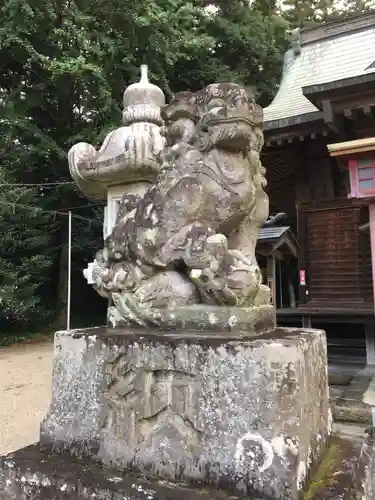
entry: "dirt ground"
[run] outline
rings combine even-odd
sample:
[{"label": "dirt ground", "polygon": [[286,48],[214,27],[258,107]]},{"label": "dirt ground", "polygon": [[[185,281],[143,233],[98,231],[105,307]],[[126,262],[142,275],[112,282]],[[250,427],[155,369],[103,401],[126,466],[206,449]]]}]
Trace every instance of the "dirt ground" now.
[{"label": "dirt ground", "polygon": [[39,425],[48,409],[51,396],[51,379],[53,348],[53,341],[40,343],[16,345],[0,349],[0,455],[10,452],[38,441],[39,437]]}]

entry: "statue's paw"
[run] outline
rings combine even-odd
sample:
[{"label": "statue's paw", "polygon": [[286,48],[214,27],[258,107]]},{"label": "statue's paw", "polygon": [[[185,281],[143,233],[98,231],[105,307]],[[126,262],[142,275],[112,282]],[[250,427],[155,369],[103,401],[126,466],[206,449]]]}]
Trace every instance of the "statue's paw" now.
[{"label": "statue's paw", "polygon": [[122,323],[136,324],[140,326],[147,326],[148,323],[146,318],[147,314],[147,310],[141,307],[133,297],[131,294],[124,292],[122,293],[112,293],[112,299],[115,307],[117,311],[117,317],[122,319]]},{"label": "statue's paw", "polygon": [[236,297],[227,285],[227,281],[225,273],[221,269],[214,270],[211,268],[199,269],[195,269],[191,270],[189,276],[200,292],[202,297],[203,301],[211,304],[224,305],[236,305],[237,301]]},{"label": "statue's paw", "polygon": [[200,298],[195,286],[186,276],[175,271],[164,271],[148,279],[143,280],[136,285],[133,292],[126,290],[122,290],[116,293],[112,293],[112,298],[115,306],[123,318],[125,322],[142,326],[153,325],[158,325],[163,317],[162,311],[199,303]]},{"label": "statue's paw", "polygon": [[222,234],[218,233],[208,237],[205,243],[205,252],[211,256],[211,263],[210,268],[219,268],[222,263],[227,259],[228,253],[228,242],[226,236]]},{"label": "statue's paw", "polygon": [[257,306],[266,305],[270,305],[271,303],[271,291],[269,287],[263,284],[262,283],[259,287],[258,292],[253,302],[253,305]]},{"label": "statue's paw", "polygon": [[218,269],[216,272],[209,267],[202,270],[198,269],[191,270],[190,274],[190,278],[201,288],[203,288],[208,291],[211,290],[222,290],[225,286],[226,282],[224,274]]},{"label": "statue's paw", "polygon": [[206,244],[207,248],[214,250],[214,249],[219,248],[226,247],[227,249],[227,239],[225,235],[220,233],[217,233],[207,237]]}]

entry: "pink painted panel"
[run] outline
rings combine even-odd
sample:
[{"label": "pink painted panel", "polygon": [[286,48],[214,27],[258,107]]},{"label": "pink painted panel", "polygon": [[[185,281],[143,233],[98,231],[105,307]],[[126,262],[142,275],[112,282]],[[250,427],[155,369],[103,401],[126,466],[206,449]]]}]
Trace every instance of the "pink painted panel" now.
[{"label": "pink painted panel", "polygon": [[368,158],[370,159],[350,160],[348,163],[350,180],[351,190],[349,197],[352,198],[362,198],[375,197],[375,159]]}]

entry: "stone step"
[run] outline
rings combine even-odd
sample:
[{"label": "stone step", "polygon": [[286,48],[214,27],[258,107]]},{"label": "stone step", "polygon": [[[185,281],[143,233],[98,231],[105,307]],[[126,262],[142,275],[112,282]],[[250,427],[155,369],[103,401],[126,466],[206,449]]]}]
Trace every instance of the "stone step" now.
[{"label": "stone step", "polygon": [[367,424],[358,424],[342,422],[334,422],[332,430],[335,436],[346,439],[348,439],[354,443],[362,444],[365,433],[368,428]]},{"label": "stone step", "polygon": [[0,500],[7,500],[175,500],[237,500],[237,496],[206,487],[189,487],[184,484],[179,484],[155,479],[149,480],[128,472],[124,474],[120,471],[104,467],[100,464],[92,461],[73,458],[69,454],[53,455],[46,451],[41,451],[38,444],[17,451],[0,459]]},{"label": "stone step", "polygon": [[[375,405],[375,386],[374,367],[367,367],[349,375],[349,371],[335,370],[332,366],[329,372],[330,392],[330,403],[334,420],[338,422],[344,422],[359,423],[367,425],[372,425],[373,419],[373,408]],[[348,378],[350,378],[350,382],[346,383]]]}]

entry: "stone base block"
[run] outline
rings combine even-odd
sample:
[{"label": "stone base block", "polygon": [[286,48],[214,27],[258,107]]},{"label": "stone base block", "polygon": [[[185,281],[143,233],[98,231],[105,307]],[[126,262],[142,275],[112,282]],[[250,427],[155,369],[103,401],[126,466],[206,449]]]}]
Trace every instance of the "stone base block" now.
[{"label": "stone base block", "polygon": [[129,331],[91,329],[80,331],[60,332],[56,334],[52,402],[50,410],[41,427],[41,442],[56,449],[68,449],[71,453],[91,455],[105,463],[123,469],[130,469],[175,481],[196,481],[264,497],[297,499],[313,464],[317,462],[324,451],[331,424],[328,395],[326,340],[323,330],[279,329],[255,339],[242,334],[204,334],[197,332],[164,333],[149,331],[135,334]]},{"label": "stone base block", "polygon": [[66,454],[52,455],[46,451],[40,451],[38,444],[16,452],[0,459],[0,500],[7,500],[174,500],[238,500],[238,496],[205,488],[193,487],[189,488],[186,485],[162,482],[157,480],[148,480],[130,473],[124,474],[120,471],[112,469],[106,469],[89,459],[84,461],[75,459]]},{"label": "stone base block", "polygon": [[[20,450],[5,457],[0,457],[0,500],[161,500],[238,500],[248,498],[252,500],[266,500],[264,495],[249,497],[208,487],[204,485],[191,485],[142,477],[133,473],[104,467],[90,459],[84,460],[73,458],[67,453],[54,455],[47,451],[41,451],[38,444]],[[303,493],[303,498],[314,500],[372,500],[375,483],[374,452],[374,437],[372,428],[365,434],[363,439],[351,439],[334,436],[330,438],[322,461],[316,468]]]},{"label": "stone base block", "polygon": [[[158,325],[162,324],[164,331],[184,332],[192,330],[217,333],[218,329],[222,332],[233,332],[246,331],[249,336],[256,336],[270,331],[274,329],[276,324],[276,309],[271,305],[261,305],[249,307],[237,307],[213,306],[205,304],[189,306],[149,310],[147,319],[149,324]],[[122,323],[128,324],[127,320],[118,316],[119,312],[115,306],[108,309],[108,324],[113,326],[120,327]]]}]

